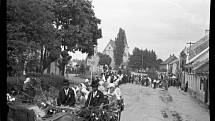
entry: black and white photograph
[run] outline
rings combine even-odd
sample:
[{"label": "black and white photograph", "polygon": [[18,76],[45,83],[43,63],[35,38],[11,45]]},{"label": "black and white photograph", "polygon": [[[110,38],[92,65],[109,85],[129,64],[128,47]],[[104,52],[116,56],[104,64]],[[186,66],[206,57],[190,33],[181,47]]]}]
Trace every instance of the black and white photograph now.
[{"label": "black and white photograph", "polygon": [[210,117],[209,62],[210,18],[211,4],[211,0],[6,0],[6,12],[7,66],[7,70],[6,107],[7,121],[210,121]]}]

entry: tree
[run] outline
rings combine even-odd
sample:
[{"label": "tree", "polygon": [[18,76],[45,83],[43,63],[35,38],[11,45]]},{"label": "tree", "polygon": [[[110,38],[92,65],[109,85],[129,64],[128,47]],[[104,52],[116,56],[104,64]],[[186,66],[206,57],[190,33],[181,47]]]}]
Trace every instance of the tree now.
[{"label": "tree", "polygon": [[[61,43],[63,50],[67,52],[72,51],[72,52],[77,51],[77,50],[83,52],[81,53],[86,53],[90,56],[94,54],[94,46],[97,45],[97,39],[101,38],[102,37],[101,33],[101,29],[98,28],[98,24],[100,24],[100,19],[96,18],[93,9],[92,10],[93,7],[91,2],[87,0],[53,0],[53,10],[55,17],[54,23],[59,32],[58,36],[61,41]],[[60,67],[63,69],[65,67]],[[61,65],[65,66],[65,64]],[[64,74],[63,71],[62,74]]]},{"label": "tree", "polygon": [[46,65],[56,59],[59,55],[57,52],[56,46],[59,46],[55,40],[55,36],[56,30],[53,25],[52,20],[53,22],[53,15],[50,10],[49,5],[46,1],[34,0],[7,0],[7,35],[8,49],[7,47],[8,57],[9,61],[13,69],[17,71],[24,71],[32,65],[32,62],[36,62],[40,61],[40,63],[34,63],[33,65],[37,68],[32,70],[37,70],[41,72],[47,67]]},{"label": "tree", "polygon": [[135,47],[133,51],[133,53],[129,58],[128,66],[133,69],[144,69],[148,68],[152,71],[156,69],[158,69],[159,65],[157,61],[157,57],[155,52],[152,49],[151,51],[146,49],[145,50],[141,50],[141,49]]},{"label": "tree", "polygon": [[126,37],[125,32],[124,30],[120,28],[119,31],[119,32],[115,41],[114,57],[116,67],[118,67],[122,64],[123,60],[123,56],[125,48],[125,43],[124,42],[126,41]]},{"label": "tree", "polygon": [[111,62],[111,57],[109,55],[98,52],[97,55],[98,53],[99,59],[99,65],[106,65],[110,66]]},{"label": "tree", "polygon": [[[97,45],[97,39],[101,38],[101,29],[98,28],[98,24],[100,24],[100,19],[96,18],[93,9],[92,3],[87,0],[7,0],[7,39],[8,45],[7,49],[8,55],[8,69],[10,73],[28,70],[37,70],[42,73],[50,64],[52,62],[59,59],[60,64],[63,76],[64,72],[65,66],[71,56],[68,55],[68,51],[74,51],[78,50],[84,53],[88,53],[89,55],[93,55],[94,51],[94,45]],[[35,65],[36,69],[30,69],[28,68],[33,65]],[[62,60],[58,58],[63,57]],[[33,63],[34,62],[40,62],[38,63]]]},{"label": "tree", "polygon": [[142,54],[140,49],[135,47],[133,50],[133,54],[131,55],[130,55],[129,59],[128,66],[133,69],[140,69],[142,66],[142,60],[141,55],[142,57],[141,53]]}]

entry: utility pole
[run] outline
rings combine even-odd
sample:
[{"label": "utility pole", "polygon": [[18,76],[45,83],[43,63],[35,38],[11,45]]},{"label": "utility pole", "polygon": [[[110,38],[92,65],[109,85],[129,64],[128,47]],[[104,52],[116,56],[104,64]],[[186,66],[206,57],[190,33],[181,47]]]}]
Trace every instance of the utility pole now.
[{"label": "utility pole", "polygon": [[190,43],[185,43],[190,45],[189,49],[188,58],[188,64],[189,62],[189,57],[191,49],[191,45],[196,43],[188,42]]}]

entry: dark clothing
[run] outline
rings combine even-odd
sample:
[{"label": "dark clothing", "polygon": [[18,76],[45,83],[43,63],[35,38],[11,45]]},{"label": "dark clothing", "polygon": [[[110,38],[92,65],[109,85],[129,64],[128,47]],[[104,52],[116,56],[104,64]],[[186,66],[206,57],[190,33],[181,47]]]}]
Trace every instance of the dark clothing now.
[{"label": "dark clothing", "polygon": [[73,89],[69,88],[68,94],[66,96],[65,91],[63,88],[59,93],[59,95],[57,99],[57,105],[60,106],[61,104],[65,106],[69,105],[70,106],[74,106],[76,101],[75,96]]},{"label": "dark clothing", "polygon": [[94,106],[99,106],[103,103],[104,97],[103,93],[99,90],[97,90],[97,94],[96,94],[94,98],[93,96],[93,91],[90,92],[88,96],[87,100],[85,104],[85,107],[91,106],[96,107]]},{"label": "dark clothing", "polygon": [[27,94],[28,95],[24,95],[24,101],[21,102],[25,103],[29,103],[33,102],[33,100],[36,94],[36,92],[32,85],[30,84],[25,84],[23,88],[23,92]]},{"label": "dark clothing", "polygon": [[187,92],[188,86],[188,82],[186,82],[185,86],[185,90],[183,91]]}]

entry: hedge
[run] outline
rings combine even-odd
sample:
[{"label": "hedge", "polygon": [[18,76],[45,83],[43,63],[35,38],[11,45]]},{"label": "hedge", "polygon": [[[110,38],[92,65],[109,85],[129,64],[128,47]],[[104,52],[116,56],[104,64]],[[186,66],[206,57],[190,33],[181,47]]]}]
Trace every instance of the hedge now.
[{"label": "hedge", "polygon": [[47,90],[52,86],[58,89],[62,88],[63,84],[63,81],[64,77],[55,75],[43,74],[45,75],[37,74],[38,73],[34,74],[33,73],[31,74],[30,74],[25,77],[24,76],[16,77],[7,77],[7,87],[8,91],[12,89],[10,88],[14,88],[16,90],[22,90],[23,85],[26,77],[31,77],[36,77],[36,79],[40,79],[41,81],[41,86],[43,90]]}]

